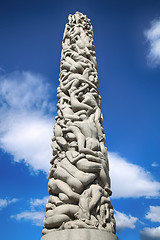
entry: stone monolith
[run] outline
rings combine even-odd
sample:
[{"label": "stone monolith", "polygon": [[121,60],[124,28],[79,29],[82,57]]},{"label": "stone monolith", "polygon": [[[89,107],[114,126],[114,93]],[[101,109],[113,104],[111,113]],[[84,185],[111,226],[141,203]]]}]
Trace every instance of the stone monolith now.
[{"label": "stone monolith", "polygon": [[45,218],[43,224],[43,235],[42,240],[98,240],[116,240],[116,226],[113,207],[110,200],[111,192],[110,187],[109,166],[107,154],[107,149],[105,146],[105,138],[104,129],[102,125],[103,119],[101,108],[101,97],[98,90],[99,82],[97,72],[97,66],[92,27],[88,18],[81,13],[77,12],[73,15],[69,15],[68,20],[70,21],[66,24],[63,37],[59,80],[60,84],[57,90],[57,99],[58,97],[56,122],[54,128],[54,135],[52,139],[53,158],[51,161],[51,167],[49,173],[48,191],[50,195],[46,208]]}]

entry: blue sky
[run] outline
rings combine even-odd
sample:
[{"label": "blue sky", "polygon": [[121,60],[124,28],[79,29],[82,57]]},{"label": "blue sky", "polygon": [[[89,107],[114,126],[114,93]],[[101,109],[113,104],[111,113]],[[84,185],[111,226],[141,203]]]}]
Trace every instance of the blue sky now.
[{"label": "blue sky", "polygon": [[58,82],[62,37],[68,15],[80,11],[89,17],[93,26],[98,66],[98,72],[100,84],[99,90],[102,97],[102,109],[104,117],[104,127],[106,135],[106,145],[109,151],[110,171],[113,195],[111,199],[114,207],[117,224],[117,234],[120,240],[147,240],[160,239],[160,179],[159,175],[160,167],[159,157],[160,153],[160,129],[159,125],[160,119],[160,78],[160,1],[156,0],[128,1],[116,0],[110,1],[98,0],[65,1],[41,0],[16,1],[2,0],[0,6],[0,30],[1,34],[0,45],[0,159],[1,166],[0,171],[0,211],[1,237],[9,240],[11,235],[13,240],[37,240],[41,238],[42,224],[48,195],[47,188],[47,174],[50,166],[49,162],[51,158],[51,140],[56,112],[56,90]]}]

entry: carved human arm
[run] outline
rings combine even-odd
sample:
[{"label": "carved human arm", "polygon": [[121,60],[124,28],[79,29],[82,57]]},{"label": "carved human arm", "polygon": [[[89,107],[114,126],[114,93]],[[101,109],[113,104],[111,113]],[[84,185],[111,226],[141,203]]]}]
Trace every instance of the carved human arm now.
[{"label": "carved human arm", "polygon": [[75,120],[80,120],[81,122],[81,118],[77,115],[79,114],[74,115],[76,114],[73,114],[73,112],[71,108],[67,107],[63,108],[63,106],[61,106],[61,111],[65,119],[68,119],[72,121]]},{"label": "carved human arm", "polygon": [[89,154],[86,155],[87,160],[99,163],[103,162],[102,161],[100,158]]},{"label": "carved human arm", "polygon": [[67,84],[64,85],[61,80],[60,85],[61,90],[65,91],[69,89],[71,86],[74,80],[72,80],[72,81],[67,83]]},{"label": "carved human arm", "polygon": [[77,156],[73,158],[73,157],[70,151],[68,151],[67,150],[66,155],[68,159],[71,163],[76,164],[77,161],[86,156],[85,155],[85,154],[82,153]]},{"label": "carved human arm", "polygon": [[77,91],[76,89],[74,93],[77,94],[80,92],[82,92],[89,86],[87,82],[83,87],[80,87]]}]

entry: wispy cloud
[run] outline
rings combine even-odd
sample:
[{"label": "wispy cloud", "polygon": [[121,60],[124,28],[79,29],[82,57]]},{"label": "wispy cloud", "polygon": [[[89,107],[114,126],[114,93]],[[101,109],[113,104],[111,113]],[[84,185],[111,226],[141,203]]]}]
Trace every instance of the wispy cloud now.
[{"label": "wispy cloud", "polygon": [[40,212],[33,211],[35,212],[28,211],[25,211],[23,212],[22,212],[16,215],[11,216],[11,218],[14,218],[19,221],[22,220],[26,220],[31,221],[34,225],[41,226],[42,226],[44,218],[45,212],[40,211]]},{"label": "wispy cloud", "polygon": [[152,167],[159,167],[159,164],[155,162],[153,162],[152,165]]},{"label": "wispy cloud", "polygon": [[145,217],[153,222],[160,222],[160,206],[150,206],[149,208],[149,212],[147,213]]},{"label": "wispy cloud", "polygon": [[140,238],[143,240],[159,240],[160,238],[160,225],[159,227],[153,228],[145,228],[140,231]]},{"label": "wispy cloud", "polygon": [[42,226],[45,214],[45,206],[47,202],[48,198],[48,196],[43,197],[45,198],[39,199],[31,199],[30,202],[30,209],[26,211],[23,211],[15,215],[12,215],[11,218],[16,219],[18,221],[30,221],[33,225]]},{"label": "wispy cloud", "polygon": [[150,29],[146,30],[145,33],[144,32],[146,38],[149,43],[149,47],[148,60],[149,64],[154,67],[160,65],[160,18],[158,19],[156,19],[151,22],[151,26]]},{"label": "wispy cloud", "polygon": [[119,231],[120,231],[126,228],[134,229],[135,227],[136,222],[139,221],[137,217],[134,217],[130,215],[128,216],[125,214],[121,212],[117,211],[115,211],[116,227],[118,232]]},{"label": "wispy cloud", "polygon": [[46,82],[43,76],[29,72],[14,72],[8,75],[0,75],[0,100],[1,98],[0,107],[0,147],[6,151],[14,156],[14,160],[18,162],[23,160],[26,164],[30,166],[35,170],[42,170],[47,172],[49,167],[49,160],[51,157],[51,142],[53,123],[54,122],[52,114],[54,110],[54,106],[50,99],[51,94],[49,86]]},{"label": "wispy cloud", "polygon": [[31,199],[30,202],[30,206],[32,210],[35,210],[37,207],[40,208],[45,206],[47,202],[48,198],[48,196],[45,197],[41,199]]},{"label": "wispy cloud", "polygon": [[111,152],[109,153],[110,173],[112,186],[113,196],[115,198],[126,197],[124,198],[131,197],[136,197],[134,198],[143,197],[155,197],[159,196],[160,192],[160,183],[154,180],[150,173],[143,168],[135,164],[129,163],[127,160],[116,153]]},{"label": "wispy cloud", "polygon": [[18,201],[19,200],[15,198],[11,199],[6,199],[8,198],[4,199],[0,199],[0,210],[7,207],[9,205]]}]

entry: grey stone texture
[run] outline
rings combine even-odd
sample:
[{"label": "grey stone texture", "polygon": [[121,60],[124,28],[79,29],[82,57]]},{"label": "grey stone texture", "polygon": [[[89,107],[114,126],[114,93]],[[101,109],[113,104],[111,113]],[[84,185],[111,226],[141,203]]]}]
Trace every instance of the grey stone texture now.
[{"label": "grey stone texture", "polygon": [[42,240],[78,240],[118,240],[117,236],[116,236],[112,233],[104,231],[92,229],[69,229],[65,230],[59,231],[54,231],[48,234],[44,235],[41,239]]},{"label": "grey stone texture", "polygon": [[51,161],[51,168],[49,172],[49,176],[48,191],[50,195],[46,208],[45,218],[43,224],[43,240],[60,239],[67,240],[72,238],[77,240],[83,237],[83,239],[96,239],[107,240],[118,239],[115,235],[116,231],[116,226],[113,207],[110,200],[111,192],[110,187],[109,166],[107,154],[107,149],[105,146],[105,138],[104,129],[102,125],[103,121],[103,116],[101,110],[101,97],[98,90],[99,83],[97,71],[97,66],[92,27],[88,18],[81,13],[77,12],[75,14],[68,17],[69,21],[66,25],[63,37],[59,80],[60,84],[57,90],[57,99],[58,97],[56,122],[54,128],[54,135],[52,139],[53,158]]}]

